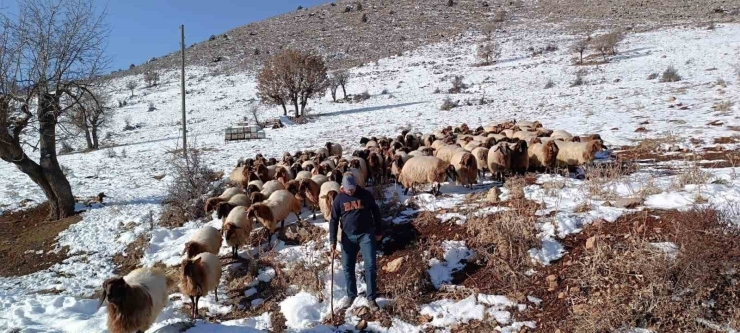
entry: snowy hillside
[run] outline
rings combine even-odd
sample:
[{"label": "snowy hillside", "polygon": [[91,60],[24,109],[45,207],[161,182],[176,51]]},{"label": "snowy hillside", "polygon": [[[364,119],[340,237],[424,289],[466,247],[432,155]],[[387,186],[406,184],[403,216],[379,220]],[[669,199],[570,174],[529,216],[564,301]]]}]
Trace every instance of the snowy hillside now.
[{"label": "snowy hillside", "polygon": [[[395,137],[404,128],[425,133],[444,127],[468,123],[472,128],[501,120],[539,120],[546,127],[580,134],[599,133],[609,147],[631,146],[646,138],[670,138],[676,147],[701,152],[717,145],[714,139],[738,137],[740,125],[733,103],[724,112],[713,109],[717,104],[740,99],[740,84],[736,69],[740,64],[740,24],[719,24],[716,29],[674,28],[627,35],[616,56],[604,65],[572,66],[573,55],[566,49],[577,37],[520,31],[499,36],[503,51],[497,65],[476,67],[475,44],[484,37],[475,35],[423,48],[352,69],[348,94],[359,94],[366,90],[373,97],[361,103],[332,103],[329,96],[308,102],[313,118],[308,124],[266,130],[267,139],[224,143],[224,129],[242,119],[256,93],[253,73],[223,75],[204,68],[187,68],[188,140],[202,151],[207,165],[228,175],[240,157],[281,156],[283,152],[317,148],[329,141],[341,143],[347,153],[359,147],[359,137],[383,135]],[[38,332],[95,332],[105,330],[105,307],[98,308],[97,294],[103,281],[114,275],[113,256],[122,252],[142,234],[151,234],[141,265],[178,265],[183,244],[202,223],[195,220],[176,230],[151,225],[150,216],[159,217],[167,183],[173,179],[166,152],[180,148],[180,92],[178,72],[166,72],[157,87],[135,89],[133,98],[124,86],[129,79],[143,80],[141,76],[116,78],[110,85],[114,101],[127,99],[127,105],[116,109],[113,123],[106,131],[114,147],[98,151],[60,156],[76,196],[92,196],[104,191],[110,198],[107,205],[82,212],[82,220],[58,235],[58,247],[68,246],[69,258],[43,271],[24,276],[0,277],[0,330]],[[526,199],[545,205],[536,215],[549,218],[538,226],[542,246],[528,251],[533,259],[545,266],[565,254],[562,238],[579,233],[594,220],[616,221],[622,215],[649,208],[682,209],[700,202],[719,205],[740,203],[740,183],[735,168],[708,169],[707,186],[674,187],[676,175],[657,172],[664,164],[657,163],[617,181],[599,185],[625,197],[653,188],[638,208],[617,208],[589,196],[586,181],[543,174],[524,188]],[[393,317],[391,328],[383,328],[379,322],[369,322],[369,329],[385,332],[415,332],[434,327],[445,330],[464,322],[494,318],[502,332],[518,332],[522,326],[535,328],[538,323],[517,314],[540,305],[535,297],[522,300],[481,293],[458,299],[441,299],[422,305],[420,313],[433,319],[418,326]],[[329,294],[340,304],[346,297],[340,263],[335,261],[334,290],[330,290],[328,268],[322,276],[325,286],[320,293],[295,289],[279,306],[290,332],[332,332],[323,322],[329,314]],[[441,221],[452,220],[463,226],[468,214],[490,215],[500,211],[497,207],[480,208],[468,202],[470,190],[447,183],[441,191],[449,195],[438,198],[423,193],[413,198],[419,209],[388,217],[394,223],[406,223],[419,211],[433,211]],[[27,177],[5,162],[0,167],[0,213],[19,210],[23,199],[31,199],[34,205],[44,202],[43,194]],[[444,255],[427,263],[434,287],[453,283],[452,275],[474,255],[463,240],[448,239],[441,244]],[[269,312],[257,316],[220,322],[199,320],[188,332],[266,331],[272,327]],[[320,252],[308,245],[290,246],[282,242],[275,248],[282,263],[326,261],[324,243]],[[190,321],[183,306],[189,302],[175,295],[150,332],[177,331],[178,323]],[[201,311],[211,318],[232,312],[234,307],[210,295],[201,301]],[[672,84],[647,79],[650,74],[662,72],[673,65],[684,79]],[[446,94],[453,75],[462,75],[469,88],[461,94]],[[343,329],[353,329],[359,320],[355,312],[359,302],[347,311]],[[550,44],[561,46],[559,50],[534,56],[526,49]],[[276,272],[264,267],[254,283],[271,281]],[[461,104],[448,112],[439,109],[446,96]],[[587,70],[584,85],[570,87],[581,67]],[[264,110],[263,118],[280,116],[277,107]],[[487,180],[473,192],[487,192],[494,184]],[[464,206],[473,210],[466,212],[437,212]],[[127,119],[139,129],[121,131]],[[560,182],[563,186],[553,191],[542,184]],[[222,224],[215,218],[204,223],[219,228]],[[329,225],[320,218],[314,224],[326,230]],[[734,140],[721,146],[736,150]],[[510,192],[503,188],[502,200],[508,200]],[[379,299],[381,308],[393,300]],[[231,253],[224,243],[221,256]],[[251,303],[259,311],[259,298]],[[555,87],[544,89],[549,79]],[[220,286],[226,296],[227,281]],[[82,149],[83,140],[72,145]],[[157,110],[148,112],[150,102]],[[411,199],[399,193],[401,201]],[[580,209],[586,202],[591,209]],[[303,219],[311,214],[304,209]]]}]

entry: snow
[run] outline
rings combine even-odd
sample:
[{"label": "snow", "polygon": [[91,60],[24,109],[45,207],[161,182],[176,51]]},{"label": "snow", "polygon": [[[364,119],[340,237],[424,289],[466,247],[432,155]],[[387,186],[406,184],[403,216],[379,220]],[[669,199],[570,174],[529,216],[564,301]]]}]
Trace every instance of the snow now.
[{"label": "snow", "polygon": [[[201,149],[205,165],[228,174],[239,157],[262,153],[268,156],[323,146],[326,141],[341,143],[348,153],[359,147],[358,137],[374,135],[395,136],[403,127],[426,133],[448,125],[480,125],[513,118],[539,120],[547,127],[578,133],[599,133],[609,146],[632,145],[644,138],[674,137],[677,146],[694,149],[691,137],[711,144],[715,138],[737,134],[728,127],[740,125],[733,112],[723,113],[712,112],[713,103],[740,98],[732,65],[736,63],[740,24],[720,24],[715,31],[677,27],[627,35],[620,55],[608,64],[590,68],[583,87],[568,87],[577,68],[571,65],[567,48],[532,58],[525,49],[532,43],[547,43],[555,38],[567,45],[574,37],[530,29],[505,33],[501,35],[502,61],[495,66],[473,67],[476,36],[472,34],[381,60],[376,64],[353,68],[349,94],[367,90],[374,97],[360,104],[330,102],[329,96],[308,104],[316,118],[307,124],[265,130],[267,139],[225,143],[222,130],[245,116],[245,100],[255,97],[254,73],[214,74],[210,68],[187,67],[188,128],[190,143]],[[105,205],[92,207],[79,215],[83,219],[58,235],[57,248],[69,248],[69,258],[43,271],[24,276],[0,278],[0,331],[18,328],[33,332],[104,331],[106,310],[93,299],[105,279],[114,276],[113,256],[124,252],[129,244],[142,235],[151,237],[140,264],[173,266],[179,264],[183,245],[197,228],[207,224],[220,229],[220,220],[192,221],[176,229],[158,225],[167,183],[173,179],[168,152],[180,148],[179,72],[161,72],[161,82],[157,87],[136,89],[133,99],[124,87],[129,79],[141,80],[141,75],[111,80],[112,101],[127,98],[128,106],[115,109],[109,130],[117,146],[96,151],[59,156],[60,163],[70,170],[69,180],[76,196],[92,196],[102,192],[109,196]],[[548,264],[564,256],[563,238],[579,232],[598,219],[611,223],[633,210],[604,206],[605,202],[590,195],[587,182],[556,175],[538,175],[536,184],[525,187],[525,198],[545,205],[536,214],[542,246],[528,252],[537,263]],[[647,164],[634,174],[602,184],[601,189],[620,197],[633,197],[650,189],[641,208],[690,209],[700,200],[731,212],[740,204],[740,182],[737,168],[705,169],[710,176],[707,183],[673,187],[676,176],[667,173],[664,168],[687,165],[676,162]],[[423,305],[421,310],[435,318],[427,325],[414,326],[393,317],[393,327],[387,330],[372,321],[368,327],[379,332],[420,332],[433,325],[443,331],[452,325],[488,316],[502,325],[501,332],[516,332],[523,326],[535,327],[534,322],[517,322],[516,311],[522,305],[499,297],[477,295],[458,301],[444,299]],[[389,220],[404,224],[420,211],[449,210],[436,216],[443,222],[465,223],[467,217],[495,214],[505,208],[468,204],[466,195],[486,191],[495,183],[484,181],[472,190],[444,183],[441,198],[426,194],[403,196],[398,187],[391,190],[403,202],[414,202],[419,206]],[[333,331],[319,323],[328,315],[328,304],[319,301],[333,294],[336,302],[347,302],[340,265],[336,262],[334,290],[329,290],[329,271],[322,278],[327,286],[321,296],[298,290],[279,304],[291,331]],[[37,186],[10,164],[0,162],[0,212],[14,211],[43,202],[45,198]],[[462,241],[442,241],[444,257],[430,260],[428,269],[436,288],[452,283],[452,274],[462,269],[473,254]],[[188,332],[253,332],[270,330],[270,314],[265,312],[257,316],[218,323],[199,320]],[[469,94],[450,95],[454,99],[477,99],[484,95],[493,99],[489,105],[464,105],[447,112],[437,110],[447,94],[433,94],[435,88],[447,89],[449,74],[464,75]],[[317,252],[313,243],[290,247],[279,241],[275,247],[280,263],[317,263],[325,255],[326,243],[323,239]],[[181,311],[184,304],[175,294],[151,331],[177,330],[190,320]],[[661,71],[669,65],[675,65],[685,80],[677,83],[660,83],[646,79],[648,74]],[[201,301],[203,311],[213,316],[234,310],[209,296]],[[276,271],[263,268],[254,283],[271,281]],[[130,131],[120,131],[126,118],[143,127]],[[731,83],[729,89],[719,89],[712,84],[720,77]],[[274,108],[265,110],[262,118],[278,116],[281,112]],[[546,190],[544,183],[561,182],[563,187]],[[690,107],[689,111],[668,107],[678,102]],[[328,224],[320,217],[314,223],[326,231]],[[547,90],[540,89],[550,78],[556,86]],[[240,255],[255,254],[255,249],[244,247]],[[723,121],[726,126],[706,126],[713,120]],[[155,104],[157,112],[146,112],[149,101]],[[583,213],[575,210],[585,203],[591,207]],[[638,126],[648,127],[648,133],[635,133]],[[508,201],[509,192],[503,189],[500,200]],[[378,95],[392,83],[389,95]],[[258,290],[251,288],[244,295],[254,296]],[[218,293],[226,296],[224,280]],[[81,149],[83,140],[70,142]],[[363,291],[364,283],[359,279],[358,288]],[[250,306],[261,306],[256,298]]]}]

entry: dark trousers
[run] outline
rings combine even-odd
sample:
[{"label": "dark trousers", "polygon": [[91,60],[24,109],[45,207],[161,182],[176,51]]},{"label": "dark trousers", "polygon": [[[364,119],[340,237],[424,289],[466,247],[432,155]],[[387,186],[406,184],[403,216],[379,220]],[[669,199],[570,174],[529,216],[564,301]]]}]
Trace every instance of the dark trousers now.
[{"label": "dark trousers", "polygon": [[357,292],[355,268],[357,259],[357,254],[361,251],[364,262],[365,274],[365,280],[367,287],[367,298],[373,301],[376,297],[377,287],[376,256],[376,241],[372,234],[349,235],[342,233],[341,241],[342,247],[342,261],[347,289],[347,293],[350,298],[357,298]]}]

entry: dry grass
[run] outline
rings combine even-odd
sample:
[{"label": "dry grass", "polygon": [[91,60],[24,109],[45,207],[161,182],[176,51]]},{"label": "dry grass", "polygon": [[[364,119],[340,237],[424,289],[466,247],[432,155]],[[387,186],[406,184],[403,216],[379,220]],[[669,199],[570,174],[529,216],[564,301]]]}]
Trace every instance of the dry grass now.
[{"label": "dry grass", "polygon": [[681,81],[682,77],[678,74],[678,72],[673,66],[669,66],[662,74],[660,81],[661,82],[676,82]]},{"label": "dry grass", "polygon": [[724,112],[731,111],[732,107],[734,104],[734,102],[727,100],[728,101],[723,101],[715,103],[712,108],[715,111],[720,112]]},{"label": "dry grass", "polygon": [[526,181],[524,177],[517,176],[506,179],[504,186],[509,192],[509,196],[511,200],[521,200],[525,198],[524,188],[526,185]]},{"label": "dry grass", "polygon": [[670,188],[677,190],[683,190],[686,185],[699,185],[706,184],[711,178],[711,174],[702,169],[696,161],[690,161],[688,167],[678,170],[677,176],[673,181]]},{"label": "dry grass", "polygon": [[415,323],[419,321],[419,315],[421,300],[422,296],[430,293],[433,289],[429,275],[427,266],[428,258],[424,258],[424,251],[428,250],[428,246],[424,246],[423,242],[419,242],[408,251],[404,251],[405,257],[404,262],[398,271],[388,278],[384,284],[384,291],[387,297],[394,300],[386,310],[389,314],[408,322]]},{"label": "dry grass", "polygon": [[629,161],[618,160],[611,163],[598,164],[593,166],[582,166],[584,172],[586,181],[584,183],[586,190],[591,197],[606,200],[613,200],[619,196],[615,191],[617,183],[628,180],[627,176],[637,171],[638,167],[636,164]]},{"label": "dry grass", "polygon": [[327,270],[328,262],[324,261],[317,264],[311,264],[301,261],[288,267],[285,271],[285,275],[289,285],[294,285],[313,294],[319,295],[323,295],[322,292],[324,288],[324,281],[322,278],[322,273]]}]

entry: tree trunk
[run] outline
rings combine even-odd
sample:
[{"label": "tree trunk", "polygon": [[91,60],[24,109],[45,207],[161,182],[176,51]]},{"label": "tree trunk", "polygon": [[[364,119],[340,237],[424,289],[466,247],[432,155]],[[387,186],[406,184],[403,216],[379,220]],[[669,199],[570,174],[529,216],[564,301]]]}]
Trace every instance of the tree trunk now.
[{"label": "tree trunk", "polygon": [[131,93],[131,97],[134,97],[134,91],[132,88]]},{"label": "tree trunk", "polygon": [[97,130],[97,125],[93,125],[92,128],[91,132],[92,142],[92,149],[96,150],[99,149],[98,135]]},{"label": "tree trunk", "polygon": [[346,95],[345,85],[343,84],[340,86],[342,87],[344,99],[347,99],[347,93]]},{"label": "tree trunk", "polygon": [[284,112],[284,116],[287,116],[288,115],[287,110],[286,103],[283,101],[280,102],[280,103]]},{"label": "tree trunk", "polygon": [[305,116],[305,108],[307,104],[307,99],[303,98],[302,97],[301,104],[301,115],[304,116]]},{"label": "tree trunk", "polygon": [[88,127],[86,125],[84,129],[85,135],[85,137],[88,149],[90,150],[94,149],[93,141],[91,135],[91,133]]},{"label": "tree trunk", "polygon": [[56,142],[56,132],[57,114],[59,107],[58,94],[54,95],[41,93],[38,99],[37,117],[39,120],[39,128],[40,138],[39,142],[41,178],[35,172],[27,173],[44,191],[50,205],[50,211],[49,218],[53,220],[61,219],[70,216],[74,213],[75,202],[70,185],[59,164],[57,159]]},{"label": "tree trunk", "polygon": [[295,108],[295,117],[298,118],[300,114],[299,113],[299,105],[298,98],[294,98],[296,99],[293,99],[293,103]]},{"label": "tree trunk", "polygon": [[335,88],[331,88],[331,95],[334,103],[335,101],[336,103],[336,95],[337,89]]}]

